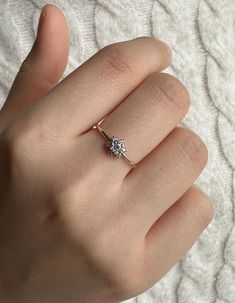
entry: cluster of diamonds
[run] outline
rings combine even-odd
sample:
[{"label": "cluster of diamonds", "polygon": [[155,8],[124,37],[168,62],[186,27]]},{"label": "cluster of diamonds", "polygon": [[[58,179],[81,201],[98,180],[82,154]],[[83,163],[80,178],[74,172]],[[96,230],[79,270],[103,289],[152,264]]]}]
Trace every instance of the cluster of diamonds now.
[{"label": "cluster of diamonds", "polygon": [[109,142],[107,144],[109,150],[108,152],[118,158],[120,158],[126,152],[126,148],[125,144],[124,139],[120,139],[114,136],[112,137],[111,137]]}]

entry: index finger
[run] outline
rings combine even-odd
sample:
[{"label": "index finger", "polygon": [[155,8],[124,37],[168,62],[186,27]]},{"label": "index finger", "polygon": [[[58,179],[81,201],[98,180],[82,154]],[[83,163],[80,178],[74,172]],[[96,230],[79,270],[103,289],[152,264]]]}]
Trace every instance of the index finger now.
[{"label": "index finger", "polygon": [[162,70],[168,66],[171,58],[169,49],[165,43],[149,37],[141,37],[132,40],[116,43],[105,47],[78,68],[65,79],[54,89],[45,96],[42,101],[35,106],[40,108],[37,114],[41,115],[40,120],[45,122],[49,129],[56,130],[57,133],[63,136],[76,136],[88,130],[95,124],[107,115],[124,99],[151,73]]}]

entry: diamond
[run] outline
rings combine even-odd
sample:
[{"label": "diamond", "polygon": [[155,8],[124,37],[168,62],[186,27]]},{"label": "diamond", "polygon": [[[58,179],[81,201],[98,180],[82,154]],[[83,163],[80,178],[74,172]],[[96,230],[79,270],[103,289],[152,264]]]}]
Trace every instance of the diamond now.
[{"label": "diamond", "polygon": [[107,145],[109,149],[109,153],[113,155],[118,158],[120,158],[126,151],[126,149],[124,139],[120,139],[114,136],[110,138],[110,140],[107,144]]}]

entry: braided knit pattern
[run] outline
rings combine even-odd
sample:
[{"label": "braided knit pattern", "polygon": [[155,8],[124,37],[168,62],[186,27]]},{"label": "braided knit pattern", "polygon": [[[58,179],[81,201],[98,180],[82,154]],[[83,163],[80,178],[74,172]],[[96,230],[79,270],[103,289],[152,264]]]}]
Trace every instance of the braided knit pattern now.
[{"label": "braided knit pattern", "polygon": [[23,60],[29,51],[35,38],[40,9],[46,4],[51,3],[58,5],[63,11],[67,18],[71,39],[69,62],[63,77],[65,77],[101,48],[108,44],[141,36],[153,36],[166,42],[170,45],[173,51],[173,64],[166,70],[180,79],[189,90],[191,97],[191,107],[182,124],[198,133],[206,144],[209,150],[209,162],[196,183],[210,198],[214,205],[215,211],[215,218],[186,255],[165,275],[160,282],[144,293],[125,302],[132,303],[235,303],[235,96],[235,4],[234,0],[134,0],[130,1],[118,0],[55,0],[51,1],[41,0],[1,0],[0,21],[0,106],[4,103],[12,82]]}]

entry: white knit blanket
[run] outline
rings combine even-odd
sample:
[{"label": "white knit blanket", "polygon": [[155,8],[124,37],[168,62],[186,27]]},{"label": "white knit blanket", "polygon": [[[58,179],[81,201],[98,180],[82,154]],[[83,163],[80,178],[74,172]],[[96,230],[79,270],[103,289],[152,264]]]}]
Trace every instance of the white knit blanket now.
[{"label": "white knit blanket", "polygon": [[[144,35],[154,36],[167,42],[173,50],[173,64],[167,71],[178,77],[186,86],[191,94],[191,108],[183,121],[184,125],[192,129],[199,134],[207,145],[209,150],[209,162],[196,184],[208,194],[214,204],[216,213],[214,219],[185,257],[173,268],[166,275],[160,282],[140,296],[127,302],[155,303],[235,303],[235,297],[235,111],[235,49],[234,32],[235,0],[229,0],[63,0],[48,1],[57,4],[64,12],[68,21],[71,37],[71,48],[69,62],[64,77],[72,71],[102,47],[113,42],[124,40]],[[42,0],[0,0],[0,106],[4,102],[14,77],[22,61],[30,49],[34,39],[40,8],[49,2]]]}]

